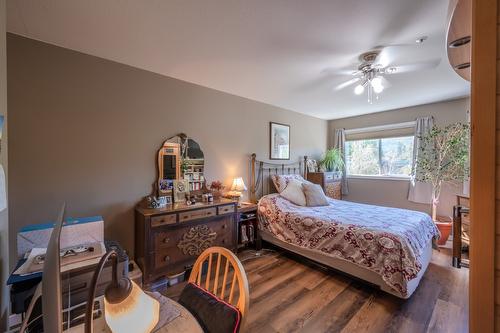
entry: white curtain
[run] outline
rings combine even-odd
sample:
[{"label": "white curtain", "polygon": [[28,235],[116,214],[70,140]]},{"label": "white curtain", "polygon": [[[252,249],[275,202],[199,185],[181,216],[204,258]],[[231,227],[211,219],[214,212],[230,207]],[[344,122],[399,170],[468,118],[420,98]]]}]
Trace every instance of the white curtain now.
[{"label": "white curtain", "polygon": [[414,138],[413,159],[412,172],[409,191],[408,196],[408,200],[413,202],[420,203],[430,204],[432,199],[432,185],[424,182],[420,182],[416,180],[416,176],[419,171],[416,162],[418,160],[420,152],[420,148],[422,143],[421,137],[426,134],[430,132],[434,124],[434,120],[433,117],[424,117],[420,118],[416,118],[416,122]]},{"label": "white curtain", "polygon": [[343,158],[344,162],[344,169],[342,173],[342,178],[341,187],[342,195],[347,195],[349,191],[348,190],[348,186],[346,174],[346,169],[345,164],[346,166],[345,147],[345,129],[337,129],[335,133],[335,148],[339,148],[342,153]]}]

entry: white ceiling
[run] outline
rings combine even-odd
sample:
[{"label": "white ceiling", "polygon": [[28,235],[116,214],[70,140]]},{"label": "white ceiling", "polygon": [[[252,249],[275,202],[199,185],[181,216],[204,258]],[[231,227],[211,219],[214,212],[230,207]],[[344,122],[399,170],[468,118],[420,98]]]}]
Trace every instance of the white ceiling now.
[{"label": "white ceiling", "polygon": [[[447,61],[445,43],[448,0],[440,0],[205,0],[152,1],[130,0],[83,0],[79,1],[57,0],[7,0],[7,25],[10,32],[183,80],[229,93],[325,119],[333,119],[452,99],[468,95],[470,85],[453,72]],[[331,90],[335,85],[350,78],[331,75],[335,69],[354,68],[359,54],[380,45],[410,43],[410,47],[399,47],[394,65],[437,58],[442,58],[437,68],[416,73],[399,74],[390,77],[392,86],[384,91],[379,100],[370,105],[364,96],[354,96],[352,87],[339,91]],[[421,45],[414,44],[415,39],[424,34],[429,39]]]}]

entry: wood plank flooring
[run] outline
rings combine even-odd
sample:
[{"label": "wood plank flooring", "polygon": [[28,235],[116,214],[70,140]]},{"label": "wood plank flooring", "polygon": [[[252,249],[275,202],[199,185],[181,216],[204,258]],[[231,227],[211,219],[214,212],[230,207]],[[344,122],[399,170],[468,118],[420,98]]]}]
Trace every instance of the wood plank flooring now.
[{"label": "wood plank flooring", "polygon": [[[239,254],[248,276],[250,287],[250,310],[247,319],[247,332],[402,332],[468,332],[468,268],[458,269],[451,267],[450,249],[442,249],[441,252],[434,251],[432,261],[418,288],[409,300],[401,300],[345,275],[327,270],[281,252],[267,252],[261,257],[254,257],[254,251],[246,251]],[[168,289],[164,294],[176,299],[183,287],[183,283]]]}]

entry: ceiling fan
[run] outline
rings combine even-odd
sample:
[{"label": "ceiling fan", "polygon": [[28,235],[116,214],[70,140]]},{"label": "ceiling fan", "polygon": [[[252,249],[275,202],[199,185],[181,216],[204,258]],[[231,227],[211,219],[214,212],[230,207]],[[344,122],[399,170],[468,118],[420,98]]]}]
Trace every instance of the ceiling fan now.
[{"label": "ceiling fan", "polygon": [[393,65],[391,59],[393,59],[393,46],[388,46],[363,53],[359,57],[360,63],[355,70],[337,72],[337,75],[350,75],[352,78],[337,85],[334,90],[338,91],[354,84],[358,83],[353,90],[356,95],[360,95],[367,91],[367,95],[368,103],[372,104],[374,99],[378,99],[380,93],[390,86],[387,76],[435,68],[441,63],[439,58],[415,63],[400,65]]}]

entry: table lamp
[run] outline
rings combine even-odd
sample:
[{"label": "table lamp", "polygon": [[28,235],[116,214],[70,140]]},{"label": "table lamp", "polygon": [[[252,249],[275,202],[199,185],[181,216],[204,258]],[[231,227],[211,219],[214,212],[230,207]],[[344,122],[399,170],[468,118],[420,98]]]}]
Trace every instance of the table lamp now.
[{"label": "table lamp", "polygon": [[247,190],[247,189],[241,176],[233,179],[232,185],[230,191],[227,195],[231,198],[236,200],[238,201],[242,195],[242,192]]},{"label": "table lamp", "polygon": [[92,333],[93,307],[95,297],[97,282],[107,260],[111,257],[112,263],[112,280],[105,290],[104,301],[104,309],[105,319],[107,324],[113,333],[129,332],[140,333],[149,333],[154,329],[159,319],[159,302],[151,297],[145,294],[138,285],[127,277],[118,278],[117,266],[118,264],[118,253],[114,250],[110,250],[101,259],[94,274],[90,287],[90,292],[87,300],[85,320],[85,333]]}]

